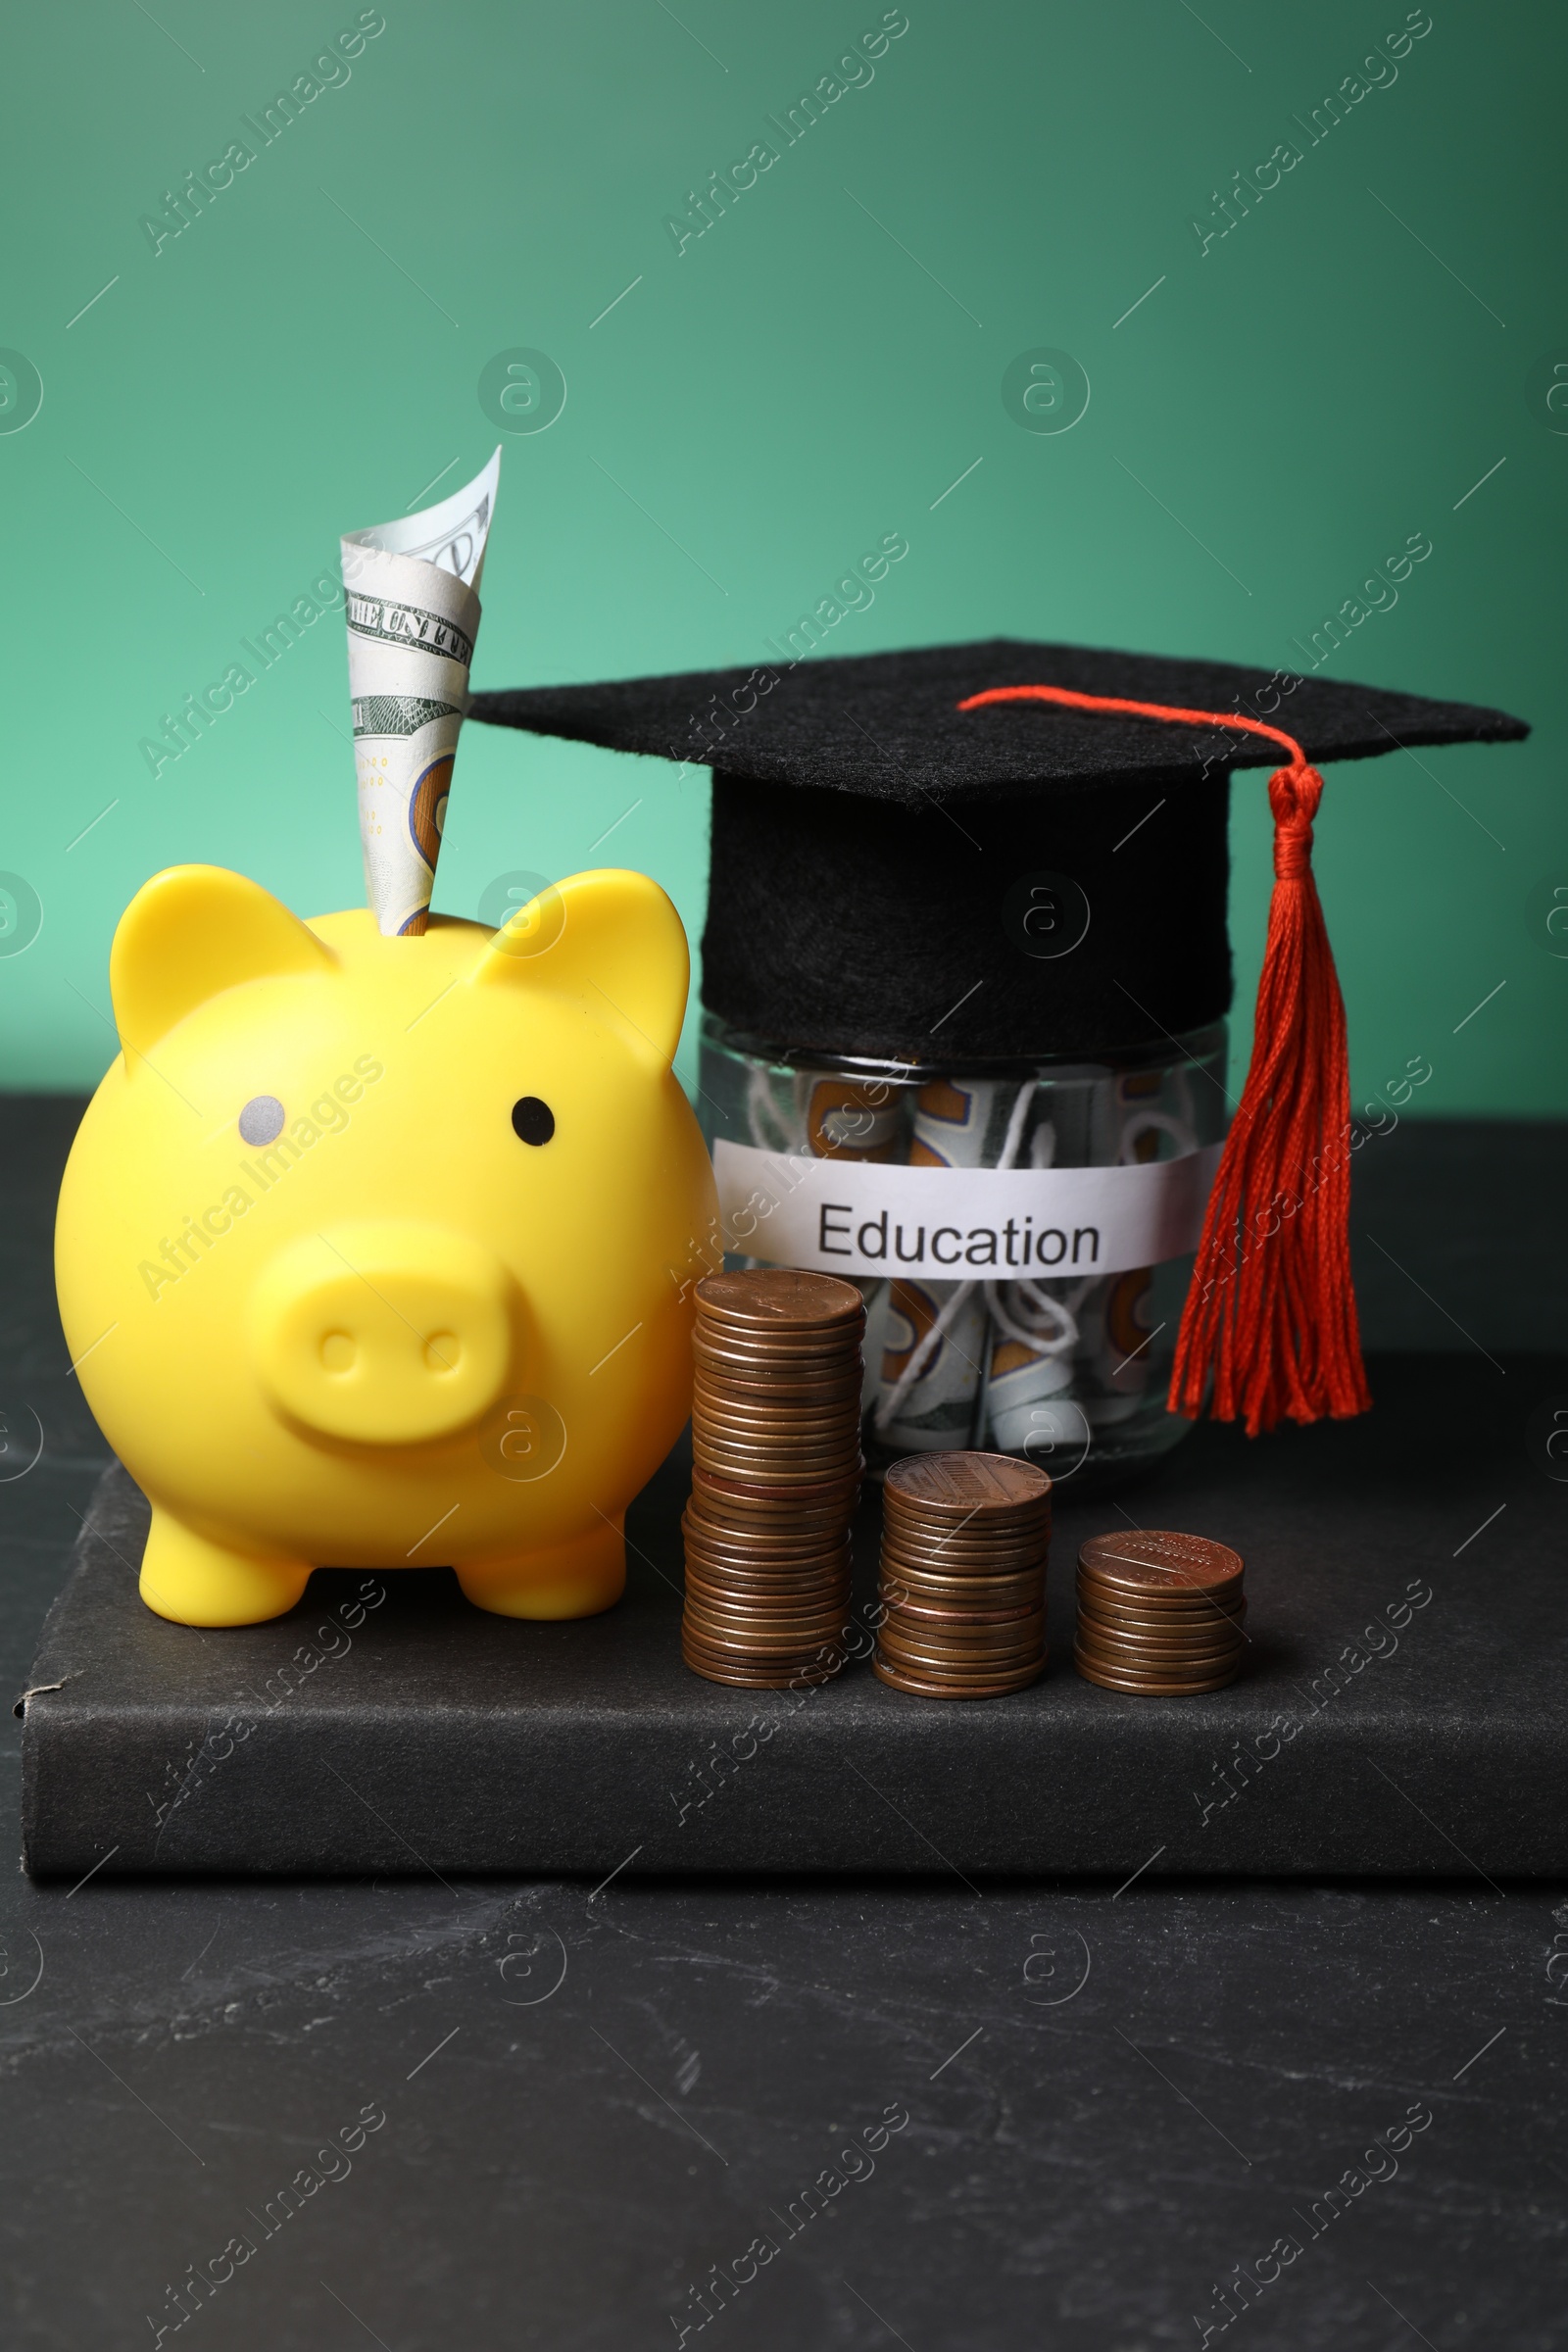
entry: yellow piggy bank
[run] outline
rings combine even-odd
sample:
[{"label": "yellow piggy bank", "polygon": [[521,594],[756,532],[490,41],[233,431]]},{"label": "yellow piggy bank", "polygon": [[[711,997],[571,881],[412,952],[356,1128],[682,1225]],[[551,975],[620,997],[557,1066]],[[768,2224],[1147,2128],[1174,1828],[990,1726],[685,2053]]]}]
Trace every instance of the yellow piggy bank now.
[{"label": "yellow piggy bank", "polygon": [[623,1591],[625,1507],[675,1440],[689,1410],[691,1284],[711,1259],[715,1197],[697,1124],[671,1069],[690,974],[685,933],[665,894],[635,872],[592,871],[565,880],[498,931],[437,917],[422,937],[382,937],[362,909],[302,922],[255,882],[194,864],[161,872],[131,902],[114,940],[110,981],[122,1051],[87,1109],[64,1176],[57,1227],[57,1280],[69,1348],[99,1425],[153,1505],[139,1591],[161,1615],[204,1627],[259,1622],[297,1603],[313,1567],[452,1564],[469,1600],[504,1615],[554,1619],[603,1611]]}]

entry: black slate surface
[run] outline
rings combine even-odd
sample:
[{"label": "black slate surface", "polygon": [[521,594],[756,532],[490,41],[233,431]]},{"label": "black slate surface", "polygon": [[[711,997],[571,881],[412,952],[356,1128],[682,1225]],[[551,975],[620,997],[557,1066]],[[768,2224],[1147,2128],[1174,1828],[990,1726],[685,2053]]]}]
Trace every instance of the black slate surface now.
[{"label": "black slate surface", "polygon": [[[1199,2344],[1220,2279],[1251,2306],[1211,2343],[1262,2352],[1558,2350],[1568,2224],[1568,1886],[1483,1885],[1455,1858],[1453,1879],[1414,1886],[1171,1881],[1159,1859],[1138,1881],[985,1882],[978,1895],[946,1870],[895,1881],[617,1880],[595,1897],[589,1881],[173,1880],[0,1883],[0,2223],[8,2352],[121,2352],[172,2324],[166,2292],[247,2230],[258,2249],[176,2341],[239,2352],[338,2352],[378,2339],[387,2352],[593,2352],[679,2340],[673,2320],[894,2099],[911,2114],[867,2180],[840,2193],[686,2346],[743,2351],[1157,2352]],[[1563,1326],[1557,1231],[1568,1130],[1476,1125],[1410,1128],[1359,1155],[1357,1206],[1376,1182],[1374,1232],[1485,1348],[1544,1348]],[[32,1471],[0,1487],[7,1689],[20,1690],[106,1453],[68,1373],[48,1282],[48,1216],[78,1102],[11,1099],[0,1171],[0,1392],[11,1423],[35,1409],[46,1441]],[[352,2165],[269,2237],[251,2223],[363,2104],[380,2100],[389,2119]],[[1435,2122],[1315,2238],[1301,2219],[1414,2102]],[[1367,1303],[1385,1343],[1470,1346],[1396,1270]],[[1529,1179],[1485,1265],[1449,1249],[1485,1205],[1489,1171],[1522,1139]],[[1512,1474],[1537,1391],[1511,1398],[1493,1454]],[[1288,2230],[1304,2249],[1266,2289],[1241,2282]],[[21,1726],[11,1725],[0,1779],[16,1819]],[[1471,1442],[1449,1415],[1454,1460]]]},{"label": "black slate surface", "polygon": [[[628,1597],[600,1619],[531,1627],[471,1609],[448,1570],[318,1574],[299,1609],[264,1627],[199,1632],[155,1617],[134,1593],[146,1506],[122,1470],[105,1478],[30,1675],[24,1739],[25,1849],[34,1872],[523,1872],[908,1871],[942,1860],[962,1874],[1176,1871],[1448,1875],[1457,1861],[1494,1878],[1568,1870],[1568,1617],[1561,1606],[1568,1491],[1544,1472],[1516,1429],[1521,1404],[1568,1392],[1568,1362],[1477,1355],[1373,1360],[1376,1411],[1363,1419],[1248,1442],[1234,1427],[1200,1426],[1157,1471],[1116,1501],[1058,1499],[1050,1590],[1051,1667],[1031,1690],[983,1702],[928,1702],[888,1690],[861,1662],[824,1689],[749,1694],[703,1682],[679,1658],[680,1513],[690,1473],[674,1456],[633,1509]],[[1248,1666],[1230,1690],[1196,1697],[1122,1696],[1086,1684],[1071,1668],[1073,1561],[1086,1534],[1132,1523],[1202,1532],[1235,1545],[1249,1562]],[[874,1498],[859,1527],[859,1646],[867,1653],[877,1534]]]}]

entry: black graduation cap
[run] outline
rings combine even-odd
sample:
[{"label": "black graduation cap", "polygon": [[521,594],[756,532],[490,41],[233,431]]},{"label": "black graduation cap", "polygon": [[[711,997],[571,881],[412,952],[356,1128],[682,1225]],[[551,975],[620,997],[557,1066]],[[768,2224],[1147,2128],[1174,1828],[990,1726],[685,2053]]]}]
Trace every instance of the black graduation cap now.
[{"label": "black graduation cap", "polygon": [[[1240,732],[1018,703],[963,712],[957,706],[980,691],[1030,682],[1266,721],[1298,738],[1312,760],[1360,759],[1409,746],[1522,738],[1529,729],[1501,711],[1237,666],[1001,639],[867,657],[474,695],[469,716],[713,769],[711,867],[703,957],[703,1003],[738,1029],[781,1045],[968,1066],[987,1058],[1107,1052],[1201,1026],[1226,1011],[1233,992],[1227,924],[1229,770],[1279,761],[1277,747]],[[1083,923],[1089,927],[1068,954],[1038,953]],[[1041,873],[1077,886],[1054,906]]]},{"label": "black graduation cap", "polygon": [[1245,1418],[1250,1430],[1368,1405],[1348,1270],[1348,1072],[1344,1010],[1311,869],[1312,823],[1324,786],[1314,763],[1463,741],[1522,739],[1529,728],[1497,710],[1253,668],[1000,639],[898,654],[474,696],[470,716],[713,769],[712,846],[702,996],[710,1010],[762,1042],[971,1070],[990,1059],[1096,1055],[1204,1026],[1226,1011],[1233,994],[1227,917],[1229,771],[1270,763],[1276,873],[1250,1071],[1211,1195],[1172,1377],[1171,1409]]}]

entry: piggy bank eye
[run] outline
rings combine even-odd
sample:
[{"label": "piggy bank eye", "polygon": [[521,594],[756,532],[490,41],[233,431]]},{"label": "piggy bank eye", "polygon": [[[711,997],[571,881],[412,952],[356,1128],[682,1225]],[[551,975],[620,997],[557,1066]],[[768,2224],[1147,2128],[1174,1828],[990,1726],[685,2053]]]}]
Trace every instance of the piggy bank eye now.
[{"label": "piggy bank eye", "polygon": [[264,1095],[252,1099],[245,1104],[239,1116],[239,1131],[244,1142],[254,1147],[271,1144],[282,1130],[285,1120],[284,1107],[276,1098]]},{"label": "piggy bank eye", "polygon": [[518,1100],[512,1108],[512,1124],[516,1135],[525,1144],[536,1147],[548,1144],[555,1132],[556,1121],[550,1106],[540,1098],[529,1096]]}]

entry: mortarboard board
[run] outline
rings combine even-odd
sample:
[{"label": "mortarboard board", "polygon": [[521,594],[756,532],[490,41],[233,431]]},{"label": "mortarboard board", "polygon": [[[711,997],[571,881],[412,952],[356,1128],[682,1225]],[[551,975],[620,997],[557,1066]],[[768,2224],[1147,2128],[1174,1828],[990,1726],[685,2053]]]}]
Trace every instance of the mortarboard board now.
[{"label": "mortarboard board", "polygon": [[[1250,1070],[1212,1194],[1178,1350],[1172,1408],[1197,1412],[1213,1372],[1212,1412],[1256,1427],[1366,1407],[1348,1262],[1348,1083],[1343,1008],[1310,869],[1311,822],[1323,785],[1312,763],[1455,742],[1521,740],[1526,725],[1494,710],[1225,664],[1002,639],[885,655],[473,696],[469,716],[713,769],[712,845],[702,995],[709,1009],[751,1036],[862,1056],[971,1068],[986,1061],[1108,1053],[1204,1026],[1229,1008],[1232,987],[1227,919],[1229,771],[1270,763],[1277,869]],[[1042,956],[1021,926],[1031,888],[1047,878],[1075,885],[1081,936],[1069,954]]]}]

